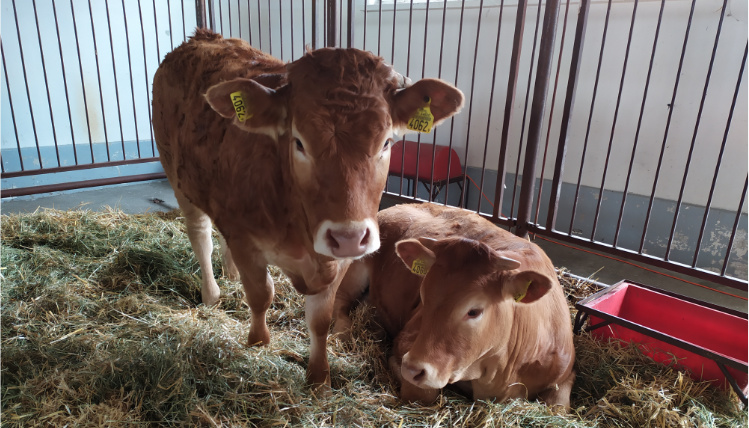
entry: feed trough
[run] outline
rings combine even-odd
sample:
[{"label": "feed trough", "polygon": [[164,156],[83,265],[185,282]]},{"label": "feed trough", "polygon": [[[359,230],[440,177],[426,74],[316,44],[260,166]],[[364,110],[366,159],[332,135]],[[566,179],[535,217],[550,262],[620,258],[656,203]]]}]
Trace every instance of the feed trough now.
[{"label": "feed trough", "polygon": [[575,321],[575,332],[579,334],[587,320],[588,326],[584,329],[599,339],[614,338],[637,345],[644,353],[658,362],[667,364],[674,363],[677,368],[688,371],[695,380],[709,381],[722,388],[732,387],[743,402],[747,404],[747,315],[739,312],[644,285],[625,280],[588,297],[575,304],[578,311]]}]

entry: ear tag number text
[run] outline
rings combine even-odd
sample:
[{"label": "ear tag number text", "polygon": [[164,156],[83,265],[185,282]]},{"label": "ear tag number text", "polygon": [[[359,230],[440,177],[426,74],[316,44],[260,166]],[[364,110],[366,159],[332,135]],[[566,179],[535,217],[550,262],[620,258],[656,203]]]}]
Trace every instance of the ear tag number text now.
[{"label": "ear tag number text", "polygon": [[431,100],[429,97],[425,97],[426,105],[418,109],[415,113],[408,121],[407,128],[414,131],[422,133],[430,133],[434,122],[434,117],[431,112],[430,107]]},{"label": "ear tag number text", "polygon": [[252,114],[248,114],[248,112],[241,91],[237,91],[230,94],[231,101],[237,116],[237,118],[241,123],[252,117]]},{"label": "ear tag number text", "polygon": [[413,273],[421,276],[425,276],[427,273],[429,269],[427,264],[425,260],[419,259],[415,259],[412,264],[411,271]]}]

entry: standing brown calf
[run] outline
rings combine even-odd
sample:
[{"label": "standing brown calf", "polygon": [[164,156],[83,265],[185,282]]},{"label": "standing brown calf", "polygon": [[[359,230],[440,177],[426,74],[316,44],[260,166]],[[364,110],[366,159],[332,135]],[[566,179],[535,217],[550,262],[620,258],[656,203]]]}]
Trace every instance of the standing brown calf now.
[{"label": "standing brown calf", "polygon": [[575,376],[573,369],[574,351],[569,308],[550,260],[536,245],[499,228],[476,214],[460,209],[429,204],[417,205],[398,205],[378,213],[381,241],[380,250],[353,263],[338,291],[335,310],[336,332],[345,332],[351,326],[348,313],[354,300],[359,298],[368,284],[370,302],[375,307],[378,321],[394,340],[391,368],[401,380],[400,398],[409,401],[432,402],[445,385],[453,384],[476,399],[495,398],[501,401],[512,398],[538,398],[550,405],[569,407],[570,392]]},{"label": "standing brown calf", "polygon": [[193,37],[165,57],[153,80],[153,124],[161,161],[185,217],[188,234],[202,271],[202,299],[205,304],[217,304],[220,293],[211,269],[211,221],[221,234],[226,266],[230,276],[240,276],[252,314],[248,344],[267,344],[270,339],[265,317],[275,290],[266,268],[270,264],[281,267],[298,291],[306,295],[306,316],[311,339],[308,379],[313,384],[330,383],[326,344],[335,292],[351,260],[375,251],[380,244],[375,216],[387,176],[392,132],[403,128],[416,111],[429,104],[436,124],[455,113],[463,106],[462,92],[439,80],[425,79],[404,89],[404,79],[378,57],[356,49],[319,49],[287,65],[237,39],[226,39],[207,30],[197,30]]}]

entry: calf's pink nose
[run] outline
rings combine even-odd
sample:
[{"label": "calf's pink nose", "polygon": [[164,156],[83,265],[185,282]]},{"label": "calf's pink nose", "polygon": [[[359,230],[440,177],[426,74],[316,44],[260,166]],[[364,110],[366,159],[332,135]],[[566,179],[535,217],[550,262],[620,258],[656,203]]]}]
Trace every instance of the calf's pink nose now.
[{"label": "calf's pink nose", "polygon": [[334,256],[339,257],[358,257],[363,256],[366,252],[370,234],[369,228],[365,227],[366,228],[338,230],[329,229],[326,236],[328,244]]}]

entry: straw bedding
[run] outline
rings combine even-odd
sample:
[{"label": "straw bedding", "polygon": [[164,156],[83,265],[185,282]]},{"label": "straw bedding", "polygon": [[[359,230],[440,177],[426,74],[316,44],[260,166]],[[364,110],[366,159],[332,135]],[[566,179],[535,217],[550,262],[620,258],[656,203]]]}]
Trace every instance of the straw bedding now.
[{"label": "straw bedding", "polygon": [[[446,390],[437,404],[427,407],[401,404],[396,396],[397,387],[387,368],[387,341],[372,323],[372,309],[364,305],[355,310],[354,343],[343,343],[333,336],[328,343],[333,393],[319,397],[304,384],[309,342],[303,316],[303,300],[276,268],[270,268],[276,284],[276,297],[267,317],[273,342],[262,349],[245,347],[250,318],[240,285],[219,277],[223,300],[216,308],[200,305],[198,266],[177,213],[129,215],[116,211],[102,212],[46,210],[26,215],[2,216],[2,333],[2,426],[116,426],[171,425],[208,426],[359,426],[366,427],[507,426],[580,427],[603,426],[632,427],[722,427],[747,426],[747,413],[733,393],[716,390],[665,366],[654,364],[635,349],[597,342],[585,335],[576,338],[578,378],[572,393],[572,412],[563,415],[537,403],[518,400],[506,403],[472,401]],[[562,280],[572,302],[594,291],[588,285]],[[214,260],[216,272],[222,272],[217,254]]]}]

